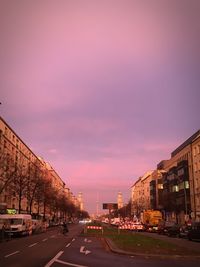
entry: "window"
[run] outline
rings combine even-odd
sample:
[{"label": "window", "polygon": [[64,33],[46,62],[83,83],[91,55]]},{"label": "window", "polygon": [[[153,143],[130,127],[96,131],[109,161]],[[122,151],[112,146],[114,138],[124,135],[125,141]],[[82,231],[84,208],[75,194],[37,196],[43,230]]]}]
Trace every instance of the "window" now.
[{"label": "window", "polygon": [[185,188],[188,189],[189,189],[189,181],[185,181]]},{"label": "window", "polygon": [[158,189],[163,189],[163,184],[158,184],[157,188],[158,186]]},{"label": "window", "polygon": [[179,184],[179,190],[183,190],[184,188],[184,183],[183,182]]},{"label": "window", "polygon": [[194,171],[197,172],[198,168],[197,162],[195,162],[194,167]]},{"label": "window", "polygon": [[178,185],[174,185],[172,189],[173,192],[178,192],[179,190],[179,189]]},{"label": "window", "polygon": [[178,170],[178,176],[180,176],[184,174],[184,169],[182,168]]}]

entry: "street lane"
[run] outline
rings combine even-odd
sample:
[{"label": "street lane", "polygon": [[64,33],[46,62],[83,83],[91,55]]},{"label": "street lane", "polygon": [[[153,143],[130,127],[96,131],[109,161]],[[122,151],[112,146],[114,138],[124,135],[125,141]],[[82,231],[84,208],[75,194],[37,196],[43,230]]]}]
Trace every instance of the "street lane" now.
[{"label": "street lane", "polygon": [[29,236],[27,237],[17,238],[10,241],[1,243],[0,246],[0,266],[19,267],[42,267],[59,251],[75,237],[81,232],[82,226],[80,225],[70,225],[69,230],[69,234],[65,236],[57,228],[51,229],[44,233],[36,235]]},{"label": "street lane", "polygon": [[7,267],[59,267],[63,266],[86,267],[106,267],[110,266],[119,267],[139,267],[168,267],[171,265],[174,267],[185,267],[189,266],[196,267],[200,265],[200,261],[190,259],[187,260],[179,258],[175,259],[168,259],[164,258],[162,259],[145,256],[144,257],[120,255],[110,252],[103,239],[99,239],[94,237],[84,237],[79,235],[83,227],[80,225],[69,225],[69,234],[65,236],[56,228],[48,230],[46,233],[16,239],[6,242],[0,244],[0,266]]},{"label": "street lane", "polygon": [[105,247],[105,243],[101,240],[94,237],[90,238],[81,237],[79,236],[72,242],[57,253],[44,267],[59,267],[63,266],[86,267],[106,267],[110,266],[119,267],[155,267],[167,267],[171,266],[176,267],[187,267],[189,266],[196,267],[200,265],[200,261],[194,260],[187,260],[178,258],[176,259],[162,258],[164,259],[150,257],[146,256],[144,257],[121,255],[112,253]]}]

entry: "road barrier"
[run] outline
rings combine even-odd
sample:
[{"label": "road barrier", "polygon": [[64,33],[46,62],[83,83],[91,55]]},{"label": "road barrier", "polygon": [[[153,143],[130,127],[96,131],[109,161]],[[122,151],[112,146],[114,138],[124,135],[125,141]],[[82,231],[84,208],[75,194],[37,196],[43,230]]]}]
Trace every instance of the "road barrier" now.
[{"label": "road barrier", "polygon": [[102,226],[98,226],[89,225],[85,226],[84,231],[86,233],[87,233],[87,229],[97,230],[101,230],[101,231],[103,235],[103,227]]}]

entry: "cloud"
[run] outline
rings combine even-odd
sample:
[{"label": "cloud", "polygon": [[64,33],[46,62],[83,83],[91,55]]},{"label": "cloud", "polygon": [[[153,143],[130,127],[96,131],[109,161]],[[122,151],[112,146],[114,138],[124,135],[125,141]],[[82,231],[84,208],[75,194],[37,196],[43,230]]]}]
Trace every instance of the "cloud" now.
[{"label": "cloud", "polygon": [[1,113],[4,118],[34,152],[50,163],[75,192],[84,189],[85,198],[91,200],[87,205],[94,201],[95,184],[109,200],[109,191],[114,202],[117,187],[125,189],[129,188],[136,178],[148,170],[155,168],[159,161],[170,157],[170,152],[198,129],[199,117],[195,114],[199,114],[199,54],[200,40],[198,31],[200,4],[196,1],[149,1],[89,1],[87,5],[77,1],[60,1],[60,5],[49,2],[47,6],[44,1],[21,1],[11,4],[5,1],[1,4],[0,15],[2,21],[0,34],[1,40],[0,54],[1,88]]}]

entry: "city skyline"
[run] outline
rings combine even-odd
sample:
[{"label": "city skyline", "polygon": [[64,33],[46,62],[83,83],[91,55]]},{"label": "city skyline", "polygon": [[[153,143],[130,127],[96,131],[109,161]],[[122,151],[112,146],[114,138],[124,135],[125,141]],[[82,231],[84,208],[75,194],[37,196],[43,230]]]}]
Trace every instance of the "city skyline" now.
[{"label": "city skyline", "polygon": [[1,93],[1,115],[5,120],[36,155],[43,157],[52,166],[71,189],[74,194],[83,193],[84,207],[91,213],[95,213],[98,193],[99,211],[101,203],[117,201],[118,190],[122,192],[124,203],[130,199],[130,189],[134,182],[147,171],[154,169],[161,160],[170,158],[171,152],[199,129],[199,99],[200,39],[198,33],[200,22],[199,14],[200,4],[196,1],[130,1],[109,1],[85,1],[85,5],[78,1],[60,1],[59,4],[51,2],[20,1],[11,3],[0,2],[1,32],[0,54],[1,58],[0,67],[2,76],[0,81]]}]

